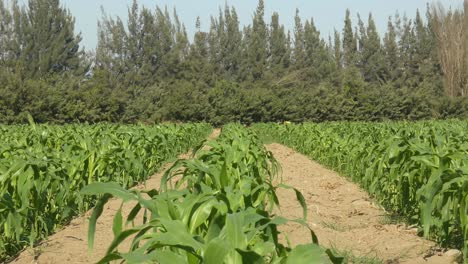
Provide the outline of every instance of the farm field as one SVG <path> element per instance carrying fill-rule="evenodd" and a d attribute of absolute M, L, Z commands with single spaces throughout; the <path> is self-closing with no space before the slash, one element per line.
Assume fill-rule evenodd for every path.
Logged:
<path fill-rule="evenodd" d="M 418 227 L 418 233 L 435 240 L 444 247 L 455 247 L 463 250 L 466 257 L 468 250 L 468 133 L 468 121 L 424 121 L 412 123 L 407 122 L 387 123 L 364 123 L 342 122 L 318 124 L 309 123 L 297 125 L 258 124 L 254 128 L 265 140 L 279 142 L 291 147 L 349 178 L 368 191 L 371 196 L 386 209 Z"/>
<path fill-rule="evenodd" d="M 399 214 L 400 219 L 422 225 L 419 214 L 412 215 L 383 199 L 359 181 L 357 166 L 366 161 L 352 161 L 352 156 L 345 150 L 373 151 L 381 162 L 388 156 L 376 151 L 388 149 L 382 144 L 375 148 L 368 147 L 373 143 L 360 139 L 361 149 L 349 141 L 360 136 L 374 138 L 373 144 L 400 139 L 406 132 L 430 143 L 429 131 L 451 134 L 446 141 L 439 141 L 433 149 L 436 155 L 444 142 L 461 152 L 465 151 L 454 139 L 463 140 L 463 127 L 467 123 L 459 121 L 442 122 L 402 123 L 341 123 L 293 125 L 259 124 L 253 126 L 252 133 L 238 125 L 227 125 L 218 139 L 211 141 L 192 158 L 179 160 L 166 171 L 150 179 L 146 185 L 127 192 L 116 184 L 93 183 L 79 194 L 105 196 L 108 192 L 118 198 L 101 205 L 104 210 L 99 218 L 91 212 L 73 221 L 71 225 L 50 238 L 46 244 L 36 250 L 26 250 L 14 263 L 29 263 L 35 259 L 43 263 L 57 263 L 78 258 L 83 263 L 95 262 L 105 256 L 109 259 L 124 259 L 129 263 L 142 259 L 167 263 L 197 263 L 212 258 L 249 263 L 250 258 L 262 259 L 269 263 L 293 263 L 287 260 L 298 257 L 304 263 L 380 263 L 391 261 L 399 263 L 446 263 L 450 258 L 442 254 L 431 256 L 435 243 L 416 236 L 424 234 L 424 229 L 385 220 L 386 214 L 377 203 Z M 338 143 L 347 142 L 340 149 L 342 156 L 334 155 L 341 167 L 335 169 L 367 189 L 370 195 L 338 174 L 279 144 L 268 145 L 266 150 L 257 137 L 259 134 L 265 142 L 276 140 L 304 152 L 311 147 L 324 157 L 309 155 L 330 168 L 335 168 L 325 159 L 326 151 L 338 148 Z M 444 241 L 436 224 L 440 217 L 435 208 L 431 213 L 431 227 L 427 236 L 438 241 L 443 246 L 463 248 L 462 241 Z M 84 248 L 94 245 L 87 238 L 88 223 L 95 223 L 95 238 L 93 255 L 88 255 Z M 460 237 L 464 227 L 460 224 L 452 228 L 452 233 L 444 236 Z M 413 168 L 412 174 L 431 170 L 403 164 L 399 169 Z M 419 161 L 417 153 L 405 153 L 411 156 L 406 162 Z M 411 196 L 415 209 L 418 205 L 419 192 Z M 171 227 L 178 226 L 178 238 L 174 240 L 168 234 L 175 234 Z M 355 165 L 355 170 L 345 171 L 351 162 Z M 406 140 L 414 146 L 416 138 Z M 236 241 L 237 245 L 219 241 Z M 451 212 L 453 220 L 458 212 Z M 303 236 L 311 231 L 314 236 Z M 222 255 L 213 256 L 214 250 Z M 323 142 L 328 142 L 328 146 L 323 148 Z M 135 246 L 128 253 L 129 245 Z M 389 168 L 397 168 L 391 162 Z M 401 142 L 399 148 L 406 149 Z M 378 135 L 368 136 L 378 131 Z M 243 227 L 236 230 L 238 224 Z"/>
<path fill-rule="evenodd" d="M 330 251 L 321 248 L 317 245 L 315 236 L 309 230 L 309 244 L 291 248 L 278 242 L 277 226 L 287 223 L 288 219 L 272 214 L 272 209 L 278 205 L 276 191 L 280 188 L 286 188 L 296 192 L 297 204 L 303 208 L 302 216 L 291 220 L 309 229 L 306 223 L 307 209 L 303 197 L 297 189 L 284 185 L 272 184 L 278 175 L 278 163 L 253 133 L 238 125 L 225 126 L 218 139 L 209 142 L 205 148 L 199 150 L 195 158 L 186 160 L 179 160 L 161 176 L 161 186 L 151 191 L 142 192 L 137 189 L 127 191 L 115 184 L 95 183 L 85 187 L 82 193 L 90 195 L 105 194 L 89 219 L 91 236 L 88 241 L 90 247 L 96 246 L 100 253 L 104 253 L 102 261 L 123 259 L 130 263 L 144 262 L 175 263 L 216 263 L 223 259 L 229 263 L 248 263 L 265 258 L 268 262 L 309 263 L 331 263 Z M 93 243 L 95 232 L 101 235 L 96 236 L 97 241 L 102 242 L 103 234 L 92 226 L 103 227 L 102 221 L 110 222 L 115 238 L 107 252 L 100 251 L 103 245 Z M 108 199 L 107 194 L 112 194 L 126 203 L 132 202 L 130 208 L 126 204 L 123 209 L 111 210 L 115 217 L 104 214 L 103 221 L 96 213 L 107 207 L 106 203 Z M 118 246 L 125 243 L 125 238 L 135 234 L 132 250 L 127 253 L 125 249 L 117 251 Z M 76 259 L 66 251 L 52 257 L 53 261 Z M 25 263 L 30 261 L 26 252 L 15 263 Z M 44 248 L 45 262 L 55 250 L 50 251 Z M 77 238 L 71 243 L 81 243 L 83 234 L 76 234 Z M 116 200 L 111 200 L 110 207 L 115 208 Z M 145 215 L 137 213 L 142 209 L 146 209 Z M 86 253 L 81 249 L 81 258 Z M 122 225 L 132 222 L 136 225 Z M 179 181 L 171 181 L 175 176 Z M 57 242 L 52 238 L 51 243 Z"/>
<path fill-rule="evenodd" d="M 468 264 L 468 0 L 372 1 L 242 1 L 204 1 L 94 0 L 87 4 L 74 0 L 0 0 L 0 264 L 98 263 L 279 264 L 341 263 L 366 264 Z"/>
<path fill-rule="evenodd" d="M 144 181 L 164 163 L 198 144 L 204 139 L 211 129 L 209 125 L 200 124 L 146 126 L 102 125 L 76 125 L 58 126 L 34 125 L 25 126 L 0 126 L 0 234 L 0 261 L 15 254 L 25 246 L 33 245 L 38 241 L 45 238 L 61 226 L 68 223 L 72 218 L 90 209 L 95 203 L 95 199 L 81 195 L 80 190 L 85 186 L 95 182 L 116 182 L 126 188 Z"/>

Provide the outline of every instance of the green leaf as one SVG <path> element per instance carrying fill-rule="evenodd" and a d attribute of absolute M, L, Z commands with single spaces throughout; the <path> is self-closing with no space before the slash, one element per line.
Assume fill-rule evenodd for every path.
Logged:
<path fill-rule="evenodd" d="M 241 255 L 242 259 L 242 263 L 255 264 L 264 264 L 266 263 L 262 256 L 261 256 L 255 252 L 251 251 L 245 251 L 240 249 L 236 249 L 237 252 Z"/>
<path fill-rule="evenodd" d="M 108 254 L 103 258 L 96 263 L 99 264 L 107 264 L 112 262 L 113 261 L 118 260 L 123 258 L 121 254 L 119 253 L 111 253 L 113 254 Z"/>
<path fill-rule="evenodd" d="M 189 223 L 191 233 L 194 233 L 195 229 L 197 228 L 207 220 L 211 213 L 213 206 L 218 202 L 214 199 L 208 201 L 206 201 L 199 206 L 192 215 L 190 221 L 190 225 Z"/>
<path fill-rule="evenodd" d="M 137 200 L 137 197 L 129 191 L 121 187 L 118 183 L 112 182 L 108 183 L 96 182 L 84 187 L 81 191 L 81 194 L 86 195 L 91 195 L 110 194 L 115 197 L 119 198 L 123 200 L 123 202 L 127 202 L 131 200 Z"/>
<path fill-rule="evenodd" d="M 226 239 L 231 243 L 234 248 L 243 249 L 246 247 L 246 240 L 242 229 L 244 224 L 243 217 L 241 213 L 238 213 L 234 214 L 230 214 L 227 216 L 226 225 Z"/>
<path fill-rule="evenodd" d="M 188 232 L 187 228 L 180 220 L 159 219 L 166 230 L 166 232 L 162 233 L 157 233 L 153 236 L 154 240 L 166 245 L 181 245 L 188 246 L 196 250 L 201 250 L 202 244 L 194 239 L 192 235 Z"/>
<path fill-rule="evenodd" d="M 209 242 L 204 251 L 204 264 L 214 264 L 223 263 L 225 258 L 229 252 L 229 251 L 233 249 L 229 247 L 229 244 L 222 239 L 220 238 L 215 238 Z"/>
<path fill-rule="evenodd" d="M 305 201 L 305 199 L 301 192 L 297 189 L 291 186 L 283 184 L 280 184 L 277 186 L 286 189 L 293 189 L 296 195 L 296 198 L 303 210 L 303 219 L 306 220 L 307 218 L 307 204 Z"/>
<path fill-rule="evenodd" d="M 113 224 L 112 228 L 114 236 L 115 237 L 117 237 L 122 231 L 123 225 L 122 208 L 122 204 L 119 209 L 116 213 L 113 220 Z"/>
<path fill-rule="evenodd" d="M 286 264 L 312 264 L 310 263 L 324 264 L 328 262 L 324 257 L 324 253 L 322 249 L 318 245 L 314 244 L 308 244 L 306 245 L 299 245 L 294 248 L 290 253 L 287 258 Z"/>
<path fill-rule="evenodd" d="M 96 231 L 96 226 L 97 220 L 102 214 L 104 206 L 107 203 L 111 196 L 109 195 L 104 195 L 98 202 L 95 207 L 91 216 L 89 220 L 88 237 L 88 248 L 90 252 L 92 252 L 94 245 L 94 238 Z"/>
<path fill-rule="evenodd" d="M 165 251 L 159 250 L 161 251 L 156 251 L 155 258 L 157 262 L 157 263 L 162 264 L 181 264 L 188 263 L 187 261 L 187 257 L 181 256 L 181 255 L 171 251 L 163 250 Z M 134 262 L 137 263 L 144 263 L 142 262 Z M 155 263 L 153 262 L 147 262 L 150 263 Z"/>

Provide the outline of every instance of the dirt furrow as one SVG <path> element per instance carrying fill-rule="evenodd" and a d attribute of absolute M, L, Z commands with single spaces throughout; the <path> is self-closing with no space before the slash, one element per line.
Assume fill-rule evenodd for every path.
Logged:
<path fill-rule="evenodd" d="M 451 263 L 451 258 L 445 254 L 438 255 L 429 254 L 434 247 L 434 243 L 417 236 L 416 229 L 400 224 L 388 224 L 385 211 L 373 203 L 368 194 L 353 183 L 341 176 L 291 149 L 279 144 L 271 144 L 267 147 L 281 164 L 283 181 L 287 184 L 296 187 L 304 194 L 308 207 L 308 222 L 316 233 L 321 245 L 330 248 L 335 248 L 342 252 L 351 253 L 355 256 L 359 256 L 368 263 L 373 259 L 379 259 L 386 263 L 430 263 L 434 264 Z M 296 201 L 294 193 L 289 190 L 279 190 L 278 194 L 281 206 L 281 215 L 291 218 L 297 218 L 302 216 L 302 209 Z M 294 224 L 290 224 L 282 228 L 293 245 L 310 242 L 310 236 L 304 228 Z"/>

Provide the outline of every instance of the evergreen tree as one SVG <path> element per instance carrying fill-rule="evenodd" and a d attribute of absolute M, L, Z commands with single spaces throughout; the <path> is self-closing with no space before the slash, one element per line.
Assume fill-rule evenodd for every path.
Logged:
<path fill-rule="evenodd" d="M 257 80 L 263 77 L 266 67 L 266 60 L 268 44 L 267 28 L 264 19 L 264 15 L 265 9 L 263 0 L 259 0 L 257 8 L 253 18 L 252 29 L 249 39 L 248 56 L 251 72 L 253 80 Z"/>
<path fill-rule="evenodd" d="M 128 11 L 128 33 L 126 34 L 125 45 L 128 55 L 125 59 L 126 67 L 129 71 L 126 75 L 127 75 L 127 82 L 131 85 L 135 85 L 140 82 L 139 77 L 139 71 L 143 64 L 142 60 L 143 56 L 141 48 L 141 36 L 142 26 L 139 15 L 139 8 L 136 0 L 133 0 L 133 4 Z"/>
<path fill-rule="evenodd" d="M 321 81 L 328 80 L 329 76 L 330 76 L 332 59 L 329 53 L 325 43 L 320 36 L 320 32 L 316 28 L 313 20 L 311 19 L 310 21 L 306 21 L 304 28 L 304 34 L 305 58 L 305 65 L 307 69 L 307 75 L 309 80 L 316 84 L 320 83 Z"/>
<path fill-rule="evenodd" d="M 343 63 L 345 67 L 348 67 L 354 65 L 356 61 L 356 54 L 357 50 L 356 41 L 357 41 L 353 32 L 352 21 L 351 22 L 350 12 L 348 8 L 346 11 L 345 21 L 345 25 L 343 31 Z"/>
<path fill-rule="evenodd" d="M 174 19 L 174 23 L 172 31 L 174 42 L 170 52 L 167 54 L 169 62 L 167 66 L 170 70 L 169 77 L 176 79 L 186 79 L 186 66 L 187 66 L 185 62 L 188 55 L 189 49 L 189 43 L 187 34 L 185 26 L 180 22 L 178 15 L 175 8 L 173 14 Z"/>
<path fill-rule="evenodd" d="M 366 82 L 383 82 L 384 78 L 384 70 L 385 64 L 383 54 L 381 48 L 381 41 L 378 33 L 376 27 L 375 23 L 373 19 L 372 14 L 369 14 L 368 25 L 364 33 L 360 33 L 366 35 L 361 40 L 360 48 L 361 58 L 361 70 L 363 74 L 363 77 Z"/>
<path fill-rule="evenodd" d="M 208 35 L 209 53 L 210 65 L 214 73 L 221 74 L 221 65 L 222 61 L 221 50 L 222 49 L 221 44 L 221 38 L 220 34 L 221 32 L 218 28 L 220 27 L 219 24 L 216 19 L 212 16 L 211 19 L 210 30 Z"/>
<path fill-rule="evenodd" d="M 156 72 L 158 60 L 158 51 L 155 45 L 157 42 L 156 34 L 155 19 L 151 11 L 144 7 L 139 16 L 139 24 L 141 25 L 141 29 L 139 43 L 140 65 L 138 65 L 139 69 L 138 74 L 138 83 L 143 86 L 151 85 L 156 82 Z"/>
<path fill-rule="evenodd" d="M 155 15 L 156 19 L 155 23 L 156 31 L 156 39 L 159 40 L 155 43 L 157 52 L 156 55 L 159 59 L 157 66 L 157 75 L 160 79 L 160 80 L 171 77 L 178 73 L 177 62 L 177 56 L 173 50 L 176 40 L 174 32 L 175 27 L 172 22 L 169 12 L 167 8 L 164 9 L 164 11 L 158 7 Z"/>
<path fill-rule="evenodd" d="M 106 17 L 103 11 L 103 16 L 102 20 L 98 22 L 98 44 L 96 52 L 96 65 L 95 70 L 99 72 L 98 76 L 104 77 L 108 81 L 111 86 L 117 86 L 118 83 L 126 82 L 126 60 L 127 52 L 125 48 L 125 42 L 127 38 L 125 28 L 122 20 L 119 18 L 114 19 Z"/>
<path fill-rule="evenodd" d="M 389 17 L 387 25 L 387 31 L 384 38 L 383 43 L 385 66 L 386 64 L 385 73 L 386 73 L 384 78 L 386 82 L 394 82 L 398 78 L 399 66 L 398 52 L 397 39 L 397 35 L 396 30 L 391 17 Z"/>
<path fill-rule="evenodd" d="M 294 69 L 299 70 L 304 68 L 305 66 L 305 56 L 304 31 L 300 16 L 299 15 L 299 11 L 300 10 L 296 9 L 295 21 L 294 34 L 294 48 L 293 55 L 294 59 L 293 61 Z"/>
<path fill-rule="evenodd" d="M 270 28 L 270 39 L 269 41 L 270 45 L 269 58 L 269 67 L 270 71 L 274 74 L 278 74 L 282 75 L 289 66 L 289 51 L 288 42 L 284 26 L 279 24 L 279 14 L 275 12 L 272 16 Z"/>
<path fill-rule="evenodd" d="M 415 55 L 416 37 L 412 23 L 414 23 L 404 15 L 400 28 L 399 49 L 400 53 L 399 58 L 403 68 L 402 74 L 400 80 L 400 85 L 403 86 L 413 87 L 413 86 L 418 84 L 418 82 L 414 82 L 413 74 L 417 72 L 417 64 L 414 59 Z"/>
<path fill-rule="evenodd" d="M 226 5 L 224 15 L 225 13 L 225 20 L 223 45 L 223 49 L 224 53 L 223 58 L 224 71 L 227 75 L 225 76 L 229 79 L 235 79 L 237 78 L 240 66 L 242 34 L 239 28 L 239 22 L 237 14 L 234 8 L 231 9 Z"/>
<path fill-rule="evenodd" d="M 13 40 L 13 30 L 14 28 L 13 23 L 13 19 L 11 11 L 4 5 L 3 1 L 0 1 L 0 66 L 6 67 L 11 60 L 12 55 L 12 51 L 10 50 Z"/>
<path fill-rule="evenodd" d="M 335 64 L 338 70 L 340 70 L 342 67 L 343 63 L 343 59 L 341 45 L 341 38 L 339 33 L 335 28 L 334 33 L 334 42 L 333 40 L 334 46 L 334 54 Z"/>
<path fill-rule="evenodd" d="M 209 64 L 208 57 L 209 53 L 208 52 L 208 33 L 201 31 L 201 24 L 200 19 L 201 18 L 197 17 L 196 24 L 196 31 L 194 35 L 194 40 L 191 46 L 190 51 L 190 58 L 189 58 L 192 75 L 192 78 L 204 80 L 209 80 L 208 71 L 208 62 Z"/>
<path fill-rule="evenodd" d="M 169 12 L 167 8 L 146 9 L 135 0 L 128 9 L 128 20 L 103 15 L 98 28 L 99 40 L 95 56 L 88 54 L 86 58 L 79 48 L 80 36 L 73 33 L 74 19 L 58 0 L 30 0 L 30 6 L 18 4 L 16 0 L 0 1 L 0 109 L 0 122 L 20 122 L 27 110 L 40 122 L 65 122 L 76 121 L 101 122 L 207 121 L 218 124 L 234 121 L 250 122 L 291 120 L 298 121 L 413 119 L 421 118 L 458 117 L 468 113 L 466 102 L 449 99 L 445 95 L 456 96 L 468 94 L 467 57 L 468 29 L 467 2 L 464 13 L 460 10 L 439 13 L 429 12 L 427 23 L 417 11 L 414 21 L 397 15 L 389 19 L 386 34 L 379 37 L 372 14 L 367 21 L 352 21 L 350 11 L 346 10 L 345 25 L 341 34 L 336 31 L 325 40 L 315 26 L 313 19 L 302 21 L 296 9 L 294 30 L 288 33 L 280 22 L 278 13 L 273 13 L 269 26 L 264 20 L 265 10 L 264 1 L 260 0 L 251 23 L 240 29 L 237 11 L 226 5 L 211 21 L 207 33 L 203 31 L 198 17 L 193 39 L 189 41 L 187 32 L 176 12 Z M 95 65 L 86 77 L 63 73 L 82 73 L 86 64 Z M 445 77 L 446 88 L 441 84 Z"/>
<path fill-rule="evenodd" d="M 243 81 L 252 80 L 251 65 L 251 61 L 249 57 L 250 51 L 250 46 L 252 35 L 252 29 L 251 25 L 248 25 L 243 28 L 242 33 L 243 31 L 243 36 L 241 46 L 241 64 L 239 72 L 239 81 Z"/>
<path fill-rule="evenodd" d="M 417 9 L 414 28 L 415 34 L 415 44 L 414 51 L 415 71 L 411 74 L 415 77 L 413 82 L 419 83 L 418 86 L 423 86 L 427 91 L 428 89 L 432 92 L 437 92 L 438 90 L 442 90 L 440 80 L 440 72 L 438 64 L 438 58 L 435 52 L 437 50 L 435 33 L 434 35 L 429 24 L 425 24 L 420 14 L 419 10 Z M 430 20 L 430 16 L 428 13 L 428 21 Z"/>
<path fill-rule="evenodd" d="M 24 38 L 21 43 L 22 51 L 21 59 L 25 68 L 24 74 L 28 77 L 39 77 L 49 73 L 75 72 L 80 70 L 81 63 L 80 58 L 84 53 L 78 48 L 82 36 L 74 34 L 74 24 L 75 20 L 68 10 L 62 7 L 59 0 L 30 0 L 28 3 L 27 16 L 23 16 L 23 27 L 22 31 Z"/>
<path fill-rule="evenodd" d="M 128 32 L 126 42 L 126 48 L 128 51 L 128 62 L 133 64 L 136 66 L 128 68 L 137 68 L 141 67 L 141 41 L 142 28 L 143 24 L 141 23 L 138 4 L 136 0 L 133 0 L 133 3 L 131 7 L 128 11 Z"/>

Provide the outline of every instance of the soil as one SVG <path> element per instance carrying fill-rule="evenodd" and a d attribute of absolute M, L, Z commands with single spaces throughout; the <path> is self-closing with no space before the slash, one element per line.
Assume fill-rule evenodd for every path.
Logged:
<path fill-rule="evenodd" d="M 284 183 L 297 188 L 304 194 L 308 208 L 308 223 L 318 237 L 320 245 L 329 248 L 335 248 L 342 252 L 350 252 L 355 256 L 380 259 L 385 263 L 405 263 L 410 264 L 427 263 L 436 264 L 451 263 L 452 259 L 444 254 L 436 252 L 434 243 L 417 236 L 417 229 L 400 224 L 386 224 L 388 218 L 386 212 L 374 203 L 367 193 L 356 185 L 345 178 L 287 147 L 279 144 L 271 144 L 266 147 L 271 151 L 282 167 L 282 179 Z M 302 209 L 296 199 L 294 192 L 290 190 L 280 189 L 278 193 L 281 209 L 279 214 L 290 219 L 302 217 Z M 289 224 L 281 229 L 287 236 L 293 245 L 311 243 L 311 238 L 306 229 L 297 224 Z"/>
<path fill-rule="evenodd" d="M 374 204 L 367 194 L 356 185 L 304 156 L 284 146 L 277 144 L 272 144 L 267 146 L 281 164 L 284 183 L 294 186 L 303 193 L 308 205 L 308 222 L 317 235 L 322 246 L 337 248 L 340 252 L 347 251 L 357 256 L 376 257 L 389 264 L 404 263 L 451 263 L 450 258 L 443 254 L 431 254 L 436 244 L 416 236 L 416 230 L 400 224 L 385 224 L 386 212 Z M 104 255 L 113 238 L 112 231 L 112 224 L 114 215 L 121 205 L 120 200 L 111 200 L 106 206 L 104 211 L 97 224 L 94 249 L 92 255 L 88 253 L 87 235 L 90 212 L 74 220 L 67 226 L 33 249 L 28 249 L 21 253 L 12 263 L 22 263 L 26 264 L 37 263 L 43 264 L 56 263 L 95 263 Z M 298 218 L 302 216 L 302 209 L 295 199 L 295 195 L 289 190 L 279 190 L 278 194 L 282 208 L 280 214 L 288 218 Z M 298 225 L 289 224 L 282 227 L 282 232 L 287 233 L 288 238 L 293 245 L 310 242 L 310 237 L 305 229 Z M 137 186 L 138 189 L 150 189 L 159 187 L 162 173 L 158 173 L 149 179 L 145 185 Z M 122 211 L 124 216 L 130 212 L 135 204 L 124 204 Z M 209 138 L 214 138 L 218 136 L 220 131 L 216 129 Z M 161 171 L 169 168 L 171 164 L 167 164 Z M 180 158 L 188 157 L 187 153 Z M 128 242 L 123 248 L 128 248 Z"/>

